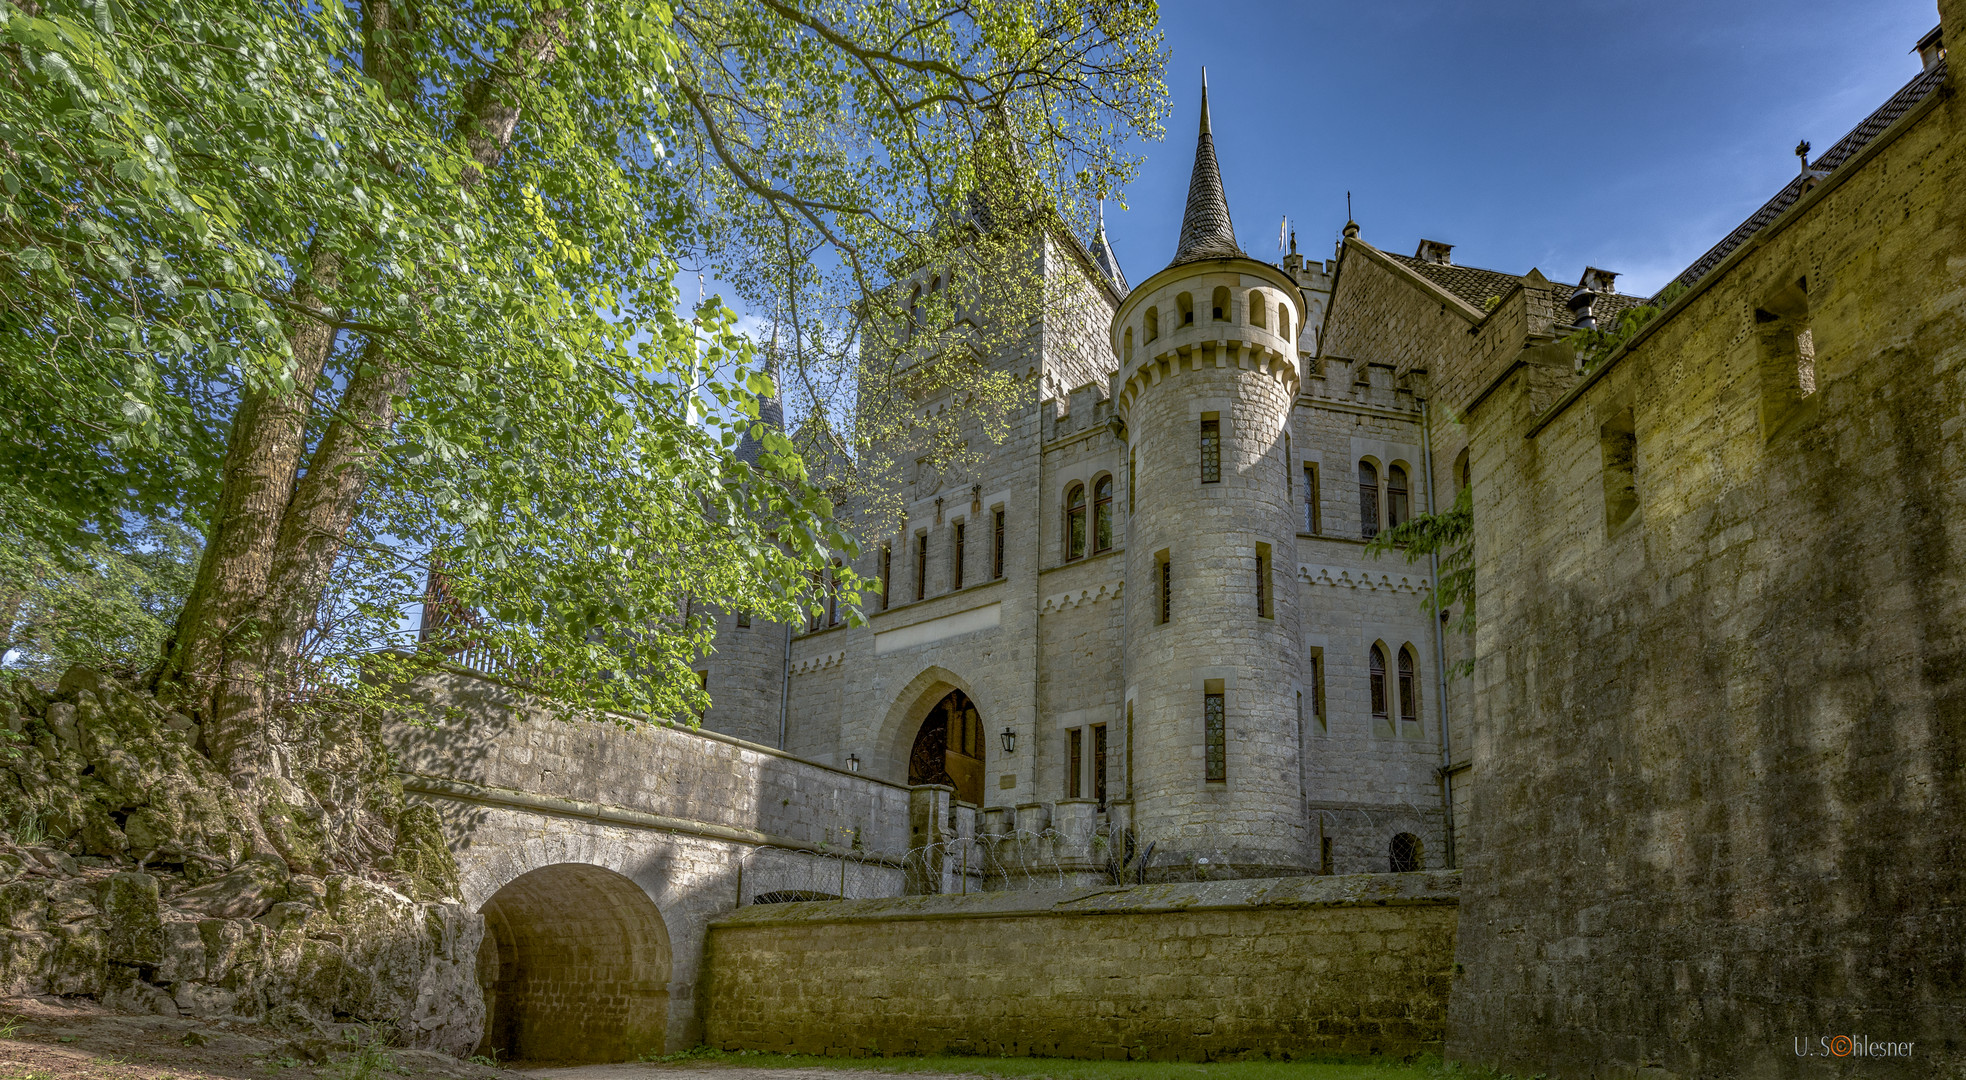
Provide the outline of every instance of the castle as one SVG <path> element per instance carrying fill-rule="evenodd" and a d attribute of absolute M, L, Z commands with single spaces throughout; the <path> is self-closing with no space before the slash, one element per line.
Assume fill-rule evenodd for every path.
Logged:
<path fill-rule="evenodd" d="M 1378 355 L 1369 333 L 1428 343 L 1480 319 L 1524 278 L 1452 264 L 1450 246 L 1425 240 L 1412 258 L 1379 252 L 1349 223 L 1335 259 L 1261 262 L 1239 248 L 1213 144 L 1205 84 L 1187 205 L 1169 265 L 1130 287 L 1100 229 L 1090 246 L 1055 230 L 1038 247 L 1050 303 L 1030 349 L 1010 359 L 1042 392 L 1001 443 L 969 469 L 918 463 L 901 494 L 906 524 L 865 538 L 858 571 L 887 584 L 864 605 L 868 626 L 848 626 L 837 608 L 793 631 L 726 615 L 699 674 L 713 699 L 705 727 L 896 782 L 947 785 L 989 823 L 985 833 L 1098 830 L 1139 855 L 1138 876 L 1247 876 L 1439 869 L 1454 865 L 1455 816 L 1467 813 L 1469 771 L 1453 735 L 1468 713 L 1448 672 L 1468 643 L 1422 607 L 1435 568 L 1364 551 L 1377 532 L 1449 504 L 1466 481 L 1465 438 L 1429 418 L 1426 358 Z M 1610 292 L 1611 275 L 1590 270 L 1600 318 L 1633 301 Z M 941 276 L 927 269 L 896 288 L 936 289 Z"/>
<path fill-rule="evenodd" d="M 1614 274 L 1586 267 L 1575 284 L 1458 265 L 1444 243 L 1395 256 L 1348 222 L 1334 260 L 1266 265 L 1238 249 L 1203 107 L 1187 212 L 1169 265 L 1130 288 L 1103 241 L 1041 236 L 1046 311 L 1017 354 L 991 358 L 1041 389 L 1003 445 L 972 468 L 923 459 L 900 481 L 901 524 L 867 514 L 859 571 L 886 583 L 856 626 L 835 606 L 797 628 L 726 615 L 700 673 L 713 698 L 704 728 L 560 723 L 497 677 L 444 673 L 427 689 L 474 723 L 398 725 L 405 789 L 434 807 L 452 834 L 466 903 L 486 915 L 490 1048 L 540 1057 L 695 1045 L 825 1052 L 1187 1057 L 1440 1051 L 1456 1060 L 1571 1079 L 1966 1075 L 1960 969 L 1966 693 L 1966 422 L 1966 97 L 1942 41 L 1966 23 L 1966 0 L 1944 0 L 1909 81 L 1648 302 L 1616 293 Z M 1435 567 L 1364 556 L 1365 536 L 1467 495 L 1482 613 L 1471 639 L 1419 606 Z M 896 286 L 935 292 L 933 270 Z"/>

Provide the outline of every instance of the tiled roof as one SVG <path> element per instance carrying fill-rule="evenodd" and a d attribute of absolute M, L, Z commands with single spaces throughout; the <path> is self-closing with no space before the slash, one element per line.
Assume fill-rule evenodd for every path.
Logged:
<path fill-rule="evenodd" d="M 1481 311 L 1489 310 L 1488 300 L 1504 295 L 1521 280 L 1521 276 L 1483 268 L 1434 263 L 1413 257 L 1387 254 L 1389 258 L 1405 266 Z M 1600 326 L 1607 325 L 1625 310 L 1649 302 L 1643 297 L 1612 293 L 1601 293 L 1592 309 Z M 1559 316 L 1564 315 L 1563 301 L 1567 300 L 1574 286 L 1557 283 L 1555 292 Z"/>
<path fill-rule="evenodd" d="M 1809 166 L 1814 173 L 1832 172 L 1853 157 L 1882 132 L 1943 83 L 1947 63 L 1943 61 L 1920 73 Z M 1799 199 L 1808 189 L 1805 177 L 1798 175 L 1744 222 L 1686 269 L 1675 281 L 1690 286 L 1711 270 L 1754 235 L 1771 223 Z"/>
<path fill-rule="evenodd" d="M 1197 148 L 1178 246 L 1170 266 L 1206 259 L 1244 256 L 1236 241 L 1212 140 L 1206 84 L 1204 79 Z"/>
<path fill-rule="evenodd" d="M 1414 257 L 1387 254 L 1389 258 L 1405 266 L 1479 310 L 1487 310 L 1486 304 L 1489 298 L 1503 295 L 1520 280 L 1518 275 L 1480 268 L 1428 262 Z"/>

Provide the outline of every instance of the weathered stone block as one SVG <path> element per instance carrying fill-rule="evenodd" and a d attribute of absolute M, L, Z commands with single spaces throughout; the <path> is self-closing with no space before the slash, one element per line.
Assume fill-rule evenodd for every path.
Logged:
<path fill-rule="evenodd" d="M 164 932 L 160 916 L 159 883 L 155 877 L 144 873 L 116 873 L 103 884 L 100 904 L 107 935 L 107 959 L 124 964 L 158 964 L 163 958 Z"/>

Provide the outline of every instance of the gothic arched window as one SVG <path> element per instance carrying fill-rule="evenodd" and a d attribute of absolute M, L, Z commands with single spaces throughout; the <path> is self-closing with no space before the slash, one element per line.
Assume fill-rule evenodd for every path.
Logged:
<path fill-rule="evenodd" d="M 1370 461 L 1361 460 L 1358 467 L 1361 537 L 1371 540 L 1380 530 L 1379 493 L 1379 477 L 1377 467 Z"/>
<path fill-rule="evenodd" d="M 1394 465 L 1389 468 L 1387 476 L 1387 489 L 1386 526 L 1390 528 L 1403 523 L 1410 518 L 1410 504 L 1408 486 L 1408 475 L 1406 469 L 1399 465 Z"/>
<path fill-rule="evenodd" d="M 1376 719 L 1386 719 L 1389 715 L 1388 705 L 1387 668 L 1386 656 L 1382 647 L 1376 644 L 1370 649 L 1369 662 L 1369 678 L 1371 714 Z"/>
<path fill-rule="evenodd" d="M 1113 547 L 1112 509 L 1112 477 L 1103 476 L 1095 482 L 1093 505 L 1093 552 L 1105 552 Z"/>
<path fill-rule="evenodd" d="M 1067 493 L 1066 502 L 1065 542 L 1066 546 L 1065 559 L 1070 560 L 1078 558 L 1085 554 L 1086 528 L 1086 492 L 1083 484 L 1073 484 Z"/>
<path fill-rule="evenodd" d="M 1417 665 L 1413 651 L 1410 645 L 1401 648 L 1398 659 L 1398 677 L 1399 711 L 1402 721 L 1419 722 L 1416 669 Z"/>

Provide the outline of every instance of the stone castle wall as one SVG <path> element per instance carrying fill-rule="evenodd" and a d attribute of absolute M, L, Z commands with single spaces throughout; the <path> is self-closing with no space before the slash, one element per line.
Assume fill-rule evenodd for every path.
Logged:
<path fill-rule="evenodd" d="M 1579 384 L 1563 365 L 1517 367 L 1471 414 L 1482 618 L 1478 634 L 1475 818 L 1449 1048 L 1454 1057 L 1560 1078 L 1634 1074 L 1663 1077 L 1954 1076 L 1966 1068 L 1966 995 L 1962 995 L 1966 717 L 1966 425 L 1966 110 L 1957 64 L 1941 88 L 1708 275 L 1630 347 Z M 1911 1055 L 1843 1062 L 1794 1052 L 1832 1034 L 1913 1044 Z M 1793 400 L 1799 328 L 1814 341 L 1814 394 Z M 1961 4 L 1947 5 L 1947 36 L 1966 40 Z"/>
<path fill-rule="evenodd" d="M 1278 879 L 749 907 L 712 925 L 706 963 L 706 1042 L 715 1047 L 845 1055 L 933 1053 L 1196 1060 L 1341 1052 L 1401 1055 L 1438 1049 L 1442 1037 L 1456 923 L 1457 874 L 1433 873 L 1390 876 Z"/>
<path fill-rule="evenodd" d="M 703 728 L 762 745 L 780 747 L 786 664 L 789 642 L 787 626 L 754 618 L 745 619 L 747 626 L 739 626 L 740 617 L 734 613 L 717 615 L 717 647 L 715 653 L 698 659 L 696 666 L 713 701 L 701 721 Z"/>

